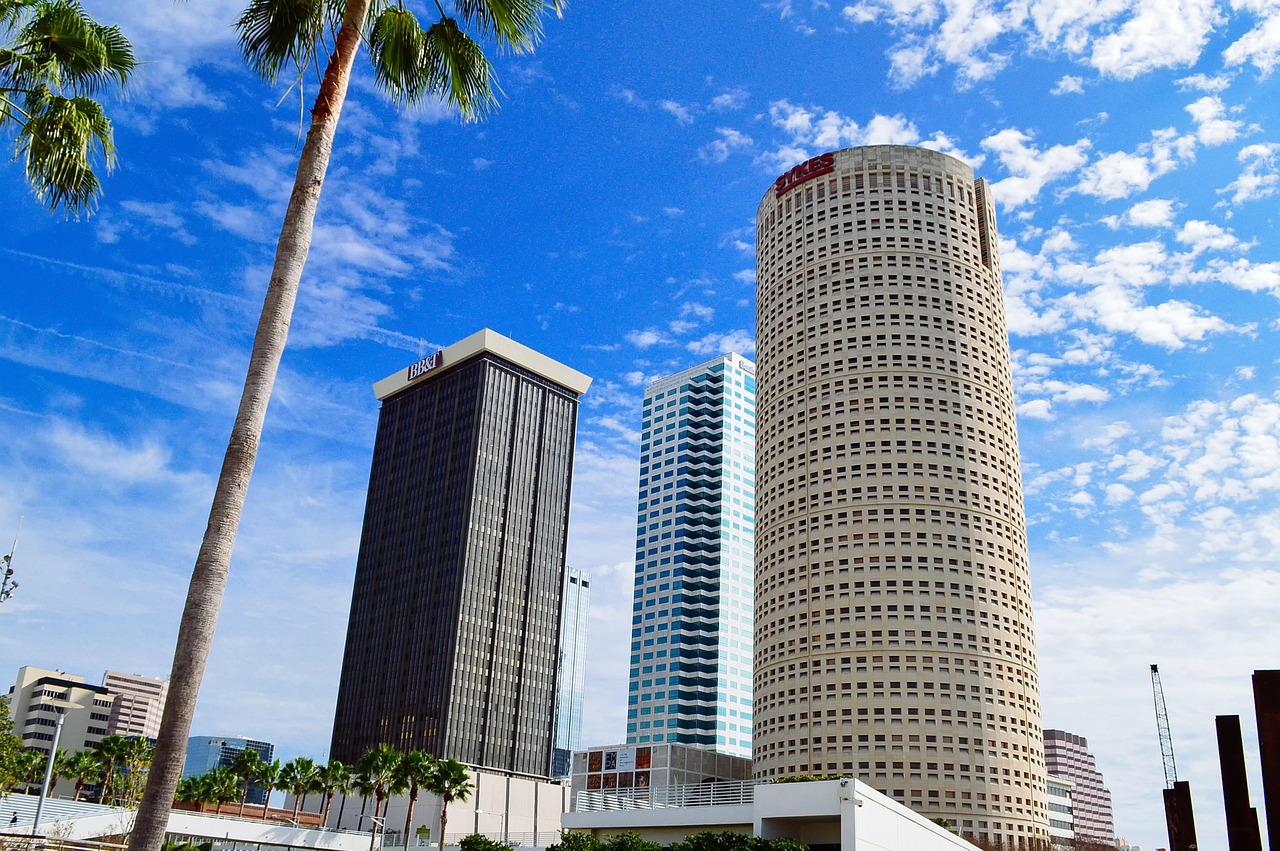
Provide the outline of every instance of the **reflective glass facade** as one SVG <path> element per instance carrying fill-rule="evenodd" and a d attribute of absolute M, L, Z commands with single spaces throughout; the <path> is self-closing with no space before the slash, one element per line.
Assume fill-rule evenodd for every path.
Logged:
<path fill-rule="evenodd" d="M 585 688 L 586 642 L 588 626 L 590 597 L 590 577 L 580 570 L 569 569 L 566 576 L 562 612 L 560 654 L 555 735 L 551 777 L 564 777 L 570 774 L 572 752 L 580 747 Z"/>
<path fill-rule="evenodd" d="M 442 351 L 444 364 L 384 398 L 376 439 L 330 756 L 349 763 L 380 742 L 405 750 L 420 749 L 472 765 L 545 776 L 551 762 L 569 499 L 578 396 L 587 386 L 572 390 L 483 347 L 457 362 L 453 352 L 476 337 Z"/>
<path fill-rule="evenodd" d="M 627 744 L 671 742 L 702 747 L 737 756 L 751 756 L 752 716 L 752 619 L 755 492 L 755 366 L 738 354 L 728 354 L 652 384 L 644 397 L 628 705 Z"/>

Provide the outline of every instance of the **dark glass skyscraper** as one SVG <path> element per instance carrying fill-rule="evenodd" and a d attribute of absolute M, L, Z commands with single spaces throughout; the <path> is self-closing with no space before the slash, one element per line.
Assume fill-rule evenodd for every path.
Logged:
<path fill-rule="evenodd" d="M 568 512 L 578 398 L 591 383 L 588 377 L 486 329 L 428 357 L 375 385 L 375 394 L 383 402 L 377 431 L 330 756 L 350 763 L 381 742 L 403 750 L 420 749 L 472 765 L 545 776 L 551 760 Z"/>

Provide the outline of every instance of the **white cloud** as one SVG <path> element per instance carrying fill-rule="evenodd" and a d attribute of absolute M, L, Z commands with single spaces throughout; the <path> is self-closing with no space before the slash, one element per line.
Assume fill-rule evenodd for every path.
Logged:
<path fill-rule="evenodd" d="M 709 106 L 712 110 L 721 112 L 741 109 L 745 104 L 748 94 L 747 89 L 737 87 L 726 91 L 712 98 Z"/>
<path fill-rule="evenodd" d="M 1090 146 L 1089 141 L 1082 139 L 1071 145 L 1055 145 L 1043 151 L 1031 144 L 1032 136 L 1015 128 L 1008 128 L 982 140 L 981 144 L 984 149 L 993 153 L 1010 176 L 992 183 L 993 196 L 1005 211 L 1033 202 L 1046 185 L 1080 168 L 1087 160 L 1086 152 Z"/>
<path fill-rule="evenodd" d="M 734 352 L 750 357 L 755 354 L 755 343 L 754 334 L 750 331 L 738 329 L 722 333 L 718 332 L 710 334 L 698 340 L 688 343 L 686 348 L 693 353 L 705 356 L 711 356 Z"/>
<path fill-rule="evenodd" d="M 1176 237 L 1179 242 L 1189 246 L 1194 253 L 1200 253 L 1207 250 L 1222 251 L 1233 249 L 1241 246 L 1241 241 L 1227 230 L 1215 224 L 1199 220 L 1190 220 L 1183 225 Z"/>
<path fill-rule="evenodd" d="M 754 144 L 750 136 L 732 128 L 722 127 L 717 129 L 718 138 L 702 146 L 698 151 L 698 155 L 701 160 L 714 163 L 724 163 L 734 151 L 749 150 Z"/>
<path fill-rule="evenodd" d="M 1240 136 L 1244 126 L 1243 122 L 1226 118 L 1227 110 L 1221 99 L 1213 95 L 1206 95 L 1186 107 L 1187 112 L 1191 115 L 1197 126 L 1197 138 L 1201 145 L 1212 146 L 1232 141 Z"/>
<path fill-rule="evenodd" d="M 625 335 L 625 339 L 630 343 L 638 348 L 646 349 L 658 344 L 669 342 L 659 330 L 652 328 L 641 330 L 633 330 Z"/>
<path fill-rule="evenodd" d="M 1222 75 L 1212 77 L 1202 74 L 1195 74 L 1177 80 L 1178 87 L 1183 90 L 1194 89 L 1214 94 L 1224 92 L 1230 85 L 1230 78 Z"/>
<path fill-rule="evenodd" d="M 1269 0 L 1234 0 L 1233 7 L 1251 12 L 1261 19 L 1257 26 L 1247 32 L 1223 52 L 1224 61 L 1229 66 L 1252 64 L 1267 78 L 1280 63 L 1280 11 Z"/>
<path fill-rule="evenodd" d="M 1180 136 L 1170 129 L 1152 133 L 1152 141 L 1140 145 L 1134 153 L 1116 152 L 1104 156 L 1084 169 L 1080 181 L 1072 190 L 1106 200 L 1112 200 L 1129 197 L 1139 191 L 1144 190 L 1157 178 L 1173 170 L 1183 161 L 1193 156 L 1195 137 Z"/>
<path fill-rule="evenodd" d="M 694 122 L 694 118 L 692 108 L 671 100 L 662 100 L 658 102 L 659 108 L 674 116 L 678 124 L 683 125 L 689 125 Z"/>
<path fill-rule="evenodd" d="M 1232 193 L 1230 201 L 1235 204 L 1266 198 L 1275 194 L 1280 185 L 1280 173 L 1277 169 L 1277 164 L 1280 159 L 1280 143 L 1261 143 L 1247 146 L 1240 151 L 1236 159 L 1244 165 L 1243 173 L 1219 192 Z"/>
<path fill-rule="evenodd" d="M 1133 205 L 1124 215 L 1124 221 L 1129 224 L 1137 226 L 1162 228 L 1171 226 L 1174 216 L 1173 201 L 1169 199 L 1150 199 Z"/>
<path fill-rule="evenodd" d="M 1067 75 L 1062 77 L 1051 91 L 1052 95 L 1075 94 L 1083 93 L 1083 78 L 1079 76 Z"/>
<path fill-rule="evenodd" d="M 1130 79 L 1159 68 L 1184 67 L 1194 64 L 1200 55 L 1209 33 L 1224 20 L 1214 0 L 1164 0 L 1166 1 L 1137 4 L 1134 13 L 1120 28 L 1097 39 L 1092 48 L 1090 63 L 1103 74 L 1122 79 Z"/>

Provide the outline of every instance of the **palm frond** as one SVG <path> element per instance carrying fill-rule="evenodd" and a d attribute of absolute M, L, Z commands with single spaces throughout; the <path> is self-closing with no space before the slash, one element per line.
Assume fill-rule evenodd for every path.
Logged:
<path fill-rule="evenodd" d="M 36 199 L 48 205 L 51 210 L 65 209 L 70 213 L 92 210 L 101 187 L 93 168 L 94 154 L 101 155 L 108 170 L 114 166 L 114 148 L 112 126 L 98 102 L 84 97 L 68 98 L 47 93 L 34 104 L 36 108 L 18 134 L 16 154 L 24 160 L 26 175 Z"/>
<path fill-rule="evenodd" d="M 456 14 L 469 26 L 475 28 L 481 37 L 494 40 L 500 51 L 509 50 L 516 53 L 524 53 L 532 50 L 542 35 L 542 17 L 548 10 L 560 17 L 566 4 L 563 0 L 455 0 Z"/>
<path fill-rule="evenodd" d="M 458 109 L 464 120 L 471 121 L 483 118 L 498 105 L 497 95 L 499 91 L 493 69 L 480 46 L 459 28 L 454 18 L 444 18 L 427 30 L 424 57 L 424 73 L 431 82 L 430 90 Z"/>
<path fill-rule="evenodd" d="M 415 103 L 426 93 L 431 92 L 436 81 L 430 75 L 424 59 L 427 38 L 417 19 L 411 11 L 402 8 L 388 7 L 375 17 L 368 36 L 368 44 L 376 78 L 397 103 Z"/>
<path fill-rule="evenodd" d="M 0 56 L 0 78 L 19 88 L 30 88 L 38 84 L 48 85 L 62 94 L 75 95 L 93 94 L 108 83 L 123 84 L 137 64 L 130 44 L 118 27 L 102 25 L 92 20 L 76 0 L 54 0 L 35 5 L 35 13 Z"/>
<path fill-rule="evenodd" d="M 268 82 L 274 83 L 287 68 L 304 69 L 310 64 L 325 32 L 333 27 L 333 11 L 325 0 L 251 0 L 236 25 L 240 47 L 250 66 Z"/>

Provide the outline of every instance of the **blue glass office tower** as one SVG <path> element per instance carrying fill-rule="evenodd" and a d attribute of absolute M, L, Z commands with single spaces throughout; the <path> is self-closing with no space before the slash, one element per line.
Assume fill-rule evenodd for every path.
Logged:
<path fill-rule="evenodd" d="M 752 721 L 755 384 L 755 365 L 733 352 L 653 383 L 644 393 L 627 731 L 627 744 L 674 742 L 698 746 L 737 756 L 750 757 Z"/>
<path fill-rule="evenodd" d="M 570 775 L 572 753 L 581 747 L 581 732 L 585 693 L 586 642 L 589 614 L 590 592 L 590 578 L 584 571 L 569 568 L 565 576 L 561 618 L 560 648 L 554 741 L 550 777 L 566 777 Z"/>
<path fill-rule="evenodd" d="M 239 737 L 224 737 L 190 736 L 188 742 L 182 778 L 198 777 L 217 767 L 233 767 L 240 752 L 246 749 L 256 751 L 263 762 L 271 762 L 274 757 L 274 747 L 271 743 Z M 246 803 L 260 806 L 266 804 L 266 788 L 256 783 L 249 787 Z"/>

